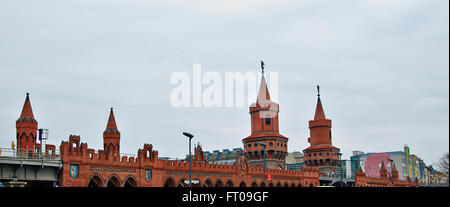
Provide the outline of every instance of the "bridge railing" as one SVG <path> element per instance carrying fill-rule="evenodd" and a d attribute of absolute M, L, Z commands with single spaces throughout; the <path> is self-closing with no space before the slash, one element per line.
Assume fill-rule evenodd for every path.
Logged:
<path fill-rule="evenodd" d="M 53 151 L 47 150 L 49 151 L 42 151 L 38 149 L 33 150 L 25 149 L 16 149 L 4 148 L 0 148 L 0 157 L 4 157 L 20 159 L 32 159 L 49 160 L 58 159 L 60 158 L 59 151 L 55 150 Z"/>

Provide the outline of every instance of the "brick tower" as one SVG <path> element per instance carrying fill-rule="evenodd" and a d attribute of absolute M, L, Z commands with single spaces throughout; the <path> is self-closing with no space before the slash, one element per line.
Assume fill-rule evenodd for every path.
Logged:
<path fill-rule="evenodd" d="M 107 126 L 103 134 L 104 152 L 108 154 L 114 155 L 118 155 L 120 152 L 120 132 L 118 131 L 113 111 L 113 107 L 111 109 L 108 121 Z"/>
<path fill-rule="evenodd" d="M 249 107 L 251 118 L 251 135 L 243 139 L 245 157 L 250 165 L 251 166 L 264 166 L 264 147 L 256 143 L 262 143 L 266 144 L 266 168 L 285 169 L 285 158 L 287 154 L 287 145 L 288 139 L 279 133 L 278 115 L 279 111 L 279 105 L 271 100 L 264 75 L 264 68 L 262 68 L 262 73 L 261 82 L 256 102 Z"/>
<path fill-rule="evenodd" d="M 32 150 L 34 151 L 36 143 L 37 135 L 38 122 L 35 120 L 32 109 L 31 104 L 29 97 L 29 93 L 27 93 L 26 98 L 21 114 L 19 118 L 16 122 L 17 142 L 17 149 L 21 149 L 22 152 L 25 152 L 22 150 Z"/>
<path fill-rule="evenodd" d="M 311 166 L 318 166 L 320 173 L 325 176 L 331 176 L 336 175 L 336 166 L 338 166 L 340 158 L 339 155 L 340 149 L 332 145 L 332 138 L 331 129 L 332 123 L 330 119 L 326 119 L 324 111 L 321 103 L 319 86 L 317 86 L 318 92 L 318 99 L 315 114 L 314 120 L 309 120 L 310 137 L 307 139 L 311 146 L 303 150 L 305 157 L 305 161 L 306 165 Z"/>

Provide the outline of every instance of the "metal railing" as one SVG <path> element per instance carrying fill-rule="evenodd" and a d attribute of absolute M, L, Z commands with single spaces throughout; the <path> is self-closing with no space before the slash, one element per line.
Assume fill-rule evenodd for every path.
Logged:
<path fill-rule="evenodd" d="M 16 149 L 4 148 L 0 148 L 0 157 L 14 158 L 19 159 L 30 159 L 49 160 L 60 159 L 59 152 L 55 150 L 42 151 L 38 149 L 33 150 L 25 149 Z"/>

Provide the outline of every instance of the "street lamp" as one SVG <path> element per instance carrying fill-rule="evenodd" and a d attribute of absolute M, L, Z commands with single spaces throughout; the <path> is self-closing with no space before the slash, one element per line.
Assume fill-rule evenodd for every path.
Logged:
<path fill-rule="evenodd" d="M 393 160 L 391 159 L 389 159 L 387 160 L 391 162 L 391 174 L 392 184 L 394 185 L 393 171 Z"/>
<path fill-rule="evenodd" d="M 189 187 L 192 187 L 191 172 L 191 140 L 194 136 L 192 134 L 185 132 L 183 132 L 183 136 L 184 135 L 189 138 Z"/>
<path fill-rule="evenodd" d="M 339 160 L 340 175 L 340 187 L 343 187 L 343 183 L 342 168 L 342 158 L 341 160 L 342 153 L 339 152 L 338 154 L 340 159 Z"/>
<path fill-rule="evenodd" d="M 267 187 L 266 167 L 266 160 L 265 156 L 266 152 L 265 153 L 266 149 L 266 146 L 268 146 L 264 143 L 263 143 L 259 142 L 261 143 L 256 143 L 264 147 L 263 153 L 264 161 L 264 179 L 265 187 Z"/>

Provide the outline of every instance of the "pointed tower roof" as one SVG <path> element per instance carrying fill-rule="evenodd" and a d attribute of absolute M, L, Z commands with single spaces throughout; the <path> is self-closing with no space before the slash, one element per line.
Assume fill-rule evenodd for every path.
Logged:
<path fill-rule="evenodd" d="M 26 93 L 26 99 L 24 104 L 23 107 L 20 117 L 19 117 L 18 121 L 29 120 L 35 121 L 32 109 L 31 104 L 29 97 L 29 93 Z"/>
<path fill-rule="evenodd" d="M 318 92 L 318 98 L 315 114 L 314 120 L 324 120 L 326 119 L 324 111 L 322 105 L 320 97 L 320 88 L 321 87 L 317 86 Z"/>
<path fill-rule="evenodd" d="M 263 70 L 261 78 L 261 82 L 257 98 L 257 104 L 262 103 L 266 101 L 270 101 L 270 95 L 268 89 L 267 84 L 265 80 L 264 72 Z"/>
<path fill-rule="evenodd" d="M 381 170 L 385 170 L 384 160 L 383 162 L 382 160 L 381 166 Z"/>
<path fill-rule="evenodd" d="M 111 109 L 107 125 L 105 132 L 119 132 L 117 127 L 113 111 L 113 110 L 112 106 Z"/>
<path fill-rule="evenodd" d="M 393 165 L 393 170 L 394 172 L 397 171 L 395 163 Z"/>

